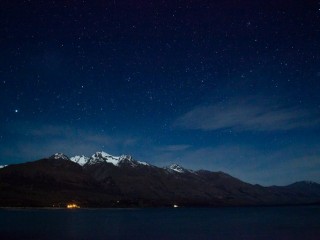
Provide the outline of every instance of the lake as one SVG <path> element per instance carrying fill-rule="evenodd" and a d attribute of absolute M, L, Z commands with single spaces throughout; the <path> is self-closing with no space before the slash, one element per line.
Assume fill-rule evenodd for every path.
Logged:
<path fill-rule="evenodd" d="M 246 240 L 253 239 L 279 239 L 283 240 L 287 239 L 320 240 L 320 206 L 300 206 L 298 207 L 253 207 L 201 208 L 168 208 L 146 209 L 74 209 L 70 210 L 60 209 L 0 209 L 0 239 L 117 239 L 234 239 L 242 239 Z"/>

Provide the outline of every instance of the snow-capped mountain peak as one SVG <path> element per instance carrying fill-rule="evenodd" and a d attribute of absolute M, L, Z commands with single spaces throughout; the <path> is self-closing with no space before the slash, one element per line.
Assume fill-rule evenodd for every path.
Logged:
<path fill-rule="evenodd" d="M 133 159 L 131 155 L 122 155 L 118 158 L 120 158 L 120 160 L 125 160 L 125 159 L 129 161 L 132 161 Z"/>
<path fill-rule="evenodd" d="M 145 162 L 142 162 L 134 160 L 132 156 L 128 155 L 114 156 L 105 152 L 101 151 L 102 152 L 97 152 L 90 157 L 91 158 L 84 156 L 79 156 L 71 157 L 70 160 L 82 166 L 86 164 L 91 165 L 101 163 L 110 163 L 114 165 L 115 166 L 121 166 L 128 165 L 134 167 L 135 167 L 139 165 L 143 165 L 147 166 L 150 165 Z"/>
<path fill-rule="evenodd" d="M 88 162 L 89 158 L 83 155 L 79 156 L 75 156 L 70 158 L 70 160 L 76 163 L 77 163 L 82 166 Z"/>
<path fill-rule="evenodd" d="M 61 153 L 56 153 L 49 158 L 53 159 L 57 159 L 70 160 L 65 154 Z"/>
<path fill-rule="evenodd" d="M 111 163 L 116 166 L 118 166 L 118 165 L 120 158 L 121 157 L 113 156 L 105 152 L 101 151 L 102 152 L 97 152 L 91 156 L 92 157 L 88 160 L 88 164 L 92 165 L 93 164 L 100 163 L 104 162 Z"/>
<path fill-rule="evenodd" d="M 130 155 L 121 155 L 119 158 L 119 164 L 121 165 L 125 164 L 129 164 L 130 166 L 135 167 L 139 165 L 143 165 L 148 166 L 150 165 L 148 163 L 134 160 L 132 156 Z"/>
<path fill-rule="evenodd" d="M 168 167 L 166 167 L 167 170 L 176 172 L 180 173 L 184 173 L 189 171 L 185 169 L 184 168 L 177 164 L 173 164 Z"/>

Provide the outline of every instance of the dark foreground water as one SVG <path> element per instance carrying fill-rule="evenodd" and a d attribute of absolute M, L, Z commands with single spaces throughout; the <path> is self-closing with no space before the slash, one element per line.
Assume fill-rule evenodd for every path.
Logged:
<path fill-rule="evenodd" d="M 83 209 L 73 210 L 5 209 L 0 209 L 0 240 L 11 239 L 176 239 L 242 239 L 246 240 L 253 239 L 279 239 L 284 240 L 289 239 L 320 240 L 320 206 L 305 206 L 303 207 L 220 208 L 214 208 L 142 209 L 109 209 L 89 210 Z"/>

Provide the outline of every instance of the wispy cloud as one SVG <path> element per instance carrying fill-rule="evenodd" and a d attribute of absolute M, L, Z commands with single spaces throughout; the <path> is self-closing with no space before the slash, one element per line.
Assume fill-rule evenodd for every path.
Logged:
<path fill-rule="evenodd" d="M 160 151 L 167 152 L 176 152 L 185 150 L 191 147 L 192 146 L 188 145 L 181 144 L 179 145 L 169 145 L 163 146 L 156 148 Z"/>
<path fill-rule="evenodd" d="M 179 164 L 186 168 L 196 170 L 201 169 L 205 169 L 213 171 L 223 171 L 246 182 L 254 184 L 269 185 L 285 185 L 302 180 L 310 180 L 320 182 L 320 156 L 319 145 L 313 146 L 297 146 L 295 145 L 275 150 L 256 149 L 248 145 L 232 144 L 227 145 L 222 145 L 213 147 L 199 148 L 190 147 L 182 151 L 167 151 L 165 147 L 151 150 L 147 159 L 152 163 L 162 166 L 167 166 L 173 163 Z"/>
<path fill-rule="evenodd" d="M 280 106 L 275 103 L 265 103 L 257 101 L 252 98 L 243 100 L 235 99 L 227 102 L 223 102 L 210 105 L 206 105 L 198 106 L 178 118 L 174 124 L 177 127 L 189 129 L 197 129 L 206 131 L 211 130 L 226 129 L 230 128 L 239 131 L 245 131 L 249 130 L 260 131 L 290 130 L 292 129 L 310 127 L 320 124 L 320 118 L 313 112 L 295 107 Z"/>
<path fill-rule="evenodd" d="M 189 145 L 179 144 L 181 145 L 169 145 L 152 147 L 144 157 L 148 161 L 159 166 L 167 166 L 176 163 L 188 168 L 196 170 L 203 169 L 209 169 L 215 171 L 225 171 L 230 173 L 231 170 L 235 170 L 238 165 L 252 167 L 257 162 L 255 156 L 257 155 L 257 151 L 247 146 L 231 145 L 223 145 L 212 147 L 200 147 L 200 148 Z"/>

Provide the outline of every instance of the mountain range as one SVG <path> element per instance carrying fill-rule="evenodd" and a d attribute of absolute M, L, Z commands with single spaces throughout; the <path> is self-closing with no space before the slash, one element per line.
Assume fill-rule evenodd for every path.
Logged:
<path fill-rule="evenodd" d="M 64 207 L 71 203 L 84 207 L 160 207 L 183 206 L 245 206 L 315 204 L 320 204 L 320 184 L 306 181 L 293 183 L 287 186 L 275 186 L 267 187 L 246 183 L 223 172 L 215 172 L 204 170 L 195 171 L 186 169 L 176 164 L 163 168 L 133 159 L 130 155 L 113 156 L 104 152 L 97 152 L 90 157 L 82 156 L 68 157 L 61 153 L 56 153 L 50 157 L 30 162 L 5 166 L 0 167 L 0 207 Z"/>

